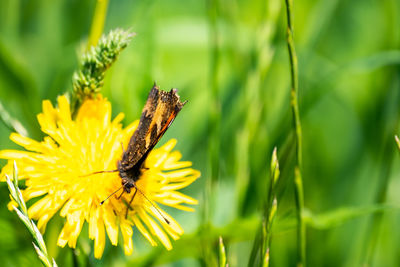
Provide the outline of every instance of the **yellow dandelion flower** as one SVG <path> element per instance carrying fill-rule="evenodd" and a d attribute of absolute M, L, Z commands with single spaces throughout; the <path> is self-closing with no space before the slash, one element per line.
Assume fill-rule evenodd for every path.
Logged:
<path fill-rule="evenodd" d="M 74 248 L 85 220 L 89 225 L 89 236 L 94 242 L 94 257 L 101 258 L 105 245 L 106 233 L 112 245 L 117 245 L 119 229 L 122 234 L 125 254 L 130 255 L 133 250 L 132 238 L 134 225 L 154 247 L 156 245 L 155 236 L 169 251 L 172 247 L 170 238 L 177 240 L 184 232 L 178 223 L 158 206 L 158 203 L 186 211 L 193 210 L 184 204 L 197 204 L 196 200 L 177 191 L 191 184 L 200 176 L 200 172 L 191 168 L 191 161 L 180 161 L 181 153 L 173 150 L 177 140 L 172 139 L 159 148 L 151 151 L 145 162 L 145 168 L 136 184 L 154 206 L 141 194 L 136 195 L 126 215 L 128 204 L 134 192 L 123 194 L 121 198 L 113 196 L 100 206 L 100 202 L 121 186 L 121 179 L 117 173 L 105 173 L 93 175 L 86 175 L 97 171 L 114 170 L 123 153 L 122 146 L 126 147 L 139 122 L 137 121 L 123 128 L 120 122 L 125 116 L 121 113 L 111 121 L 111 103 L 100 96 L 96 99 L 85 101 L 80 108 L 75 119 L 72 119 L 69 102 L 65 96 L 59 96 L 58 107 L 54 108 L 49 100 L 43 101 L 43 112 L 37 116 L 41 129 L 46 135 L 43 141 L 39 142 L 15 133 L 11 134 L 10 139 L 17 144 L 24 147 L 27 151 L 11 150 L 0 150 L 0 158 L 9 160 L 7 165 L 2 169 L 1 176 L 12 173 L 12 161 L 16 161 L 19 171 L 19 177 L 26 180 L 26 189 L 22 191 L 25 201 L 35 198 L 39 198 L 28 210 L 29 216 L 38 221 L 38 228 L 44 233 L 48 221 L 58 212 L 65 218 L 65 224 L 58 238 L 58 245 L 63 247 L 67 244 Z M 164 221 L 163 216 L 168 220 L 169 224 Z"/>

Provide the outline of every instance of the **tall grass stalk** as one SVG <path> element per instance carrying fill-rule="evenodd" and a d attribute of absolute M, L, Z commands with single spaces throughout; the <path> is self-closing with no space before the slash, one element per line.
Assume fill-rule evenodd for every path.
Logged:
<path fill-rule="evenodd" d="M 211 217 L 214 200 L 213 195 L 215 184 L 219 177 L 220 133 L 220 124 L 221 118 L 218 82 L 218 74 L 220 57 L 218 37 L 218 27 L 217 23 L 218 13 L 218 0 L 208 0 L 207 3 L 209 29 L 210 51 L 210 65 L 209 82 L 211 90 L 210 101 L 210 110 L 208 116 L 208 156 L 209 160 L 208 165 L 210 166 L 208 174 L 206 178 L 206 187 L 204 192 L 203 219 L 202 227 L 203 242 L 202 246 L 203 250 L 203 259 L 207 266 L 217 266 L 217 260 L 213 244 L 214 240 L 208 236 L 211 228 Z"/>
<path fill-rule="evenodd" d="M 95 46 L 100 38 L 102 34 L 104 27 L 107 11 L 108 4 L 109 0 L 97 0 L 93 18 L 92 21 L 89 38 L 88 41 L 87 48 L 88 50 L 91 46 Z"/>
<path fill-rule="evenodd" d="M 305 266 L 305 255 L 306 245 L 305 236 L 306 230 L 304 222 L 302 218 L 302 214 L 304 207 L 304 198 L 302 177 L 301 173 L 302 165 L 302 133 L 298 103 L 298 66 L 297 57 L 295 49 L 293 29 L 293 0 L 285 0 L 287 20 L 287 40 L 290 64 L 291 82 L 290 105 L 291 105 L 293 122 L 293 128 L 296 138 L 296 161 L 294 173 L 296 210 L 297 216 L 297 266 Z"/>
<path fill-rule="evenodd" d="M 219 240 L 219 267 L 228 267 L 228 265 L 226 257 L 226 252 L 222 237 L 220 235 Z"/>
<path fill-rule="evenodd" d="M 30 232 L 33 237 L 35 242 L 32 243 L 37 253 L 39 258 L 45 267 L 56 267 L 57 265 L 55 261 L 48 254 L 46 246 L 43 238 L 35 223 L 29 218 L 27 208 L 21 192 L 18 186 L 18 170 L 16 164 L 14 160 L 14 166 L 13 179 L 10 179 L 6 174 L 6 180 L 11 197 L 14 202 L 13 208 L 14 210 Z M 17 205 L 16 207 L 15 202 Z"/>
<path fill-rule="evenodd" d="M 262 267 L 267 267 L 269 266 L 271 238 L 272 236 L 272 224 L 276 214 L 278 206 L 278 203 L 276 194 L 276 187 L 280 173 L 278 160 L 277 155 L 277 148 L 275 147 L 273 151 L 271 162 L 271 168 L 270 183 L 266 206 L 265 210 L 264 221 L 265 221 L 264 230 L 265 234 L 263 240 L 261 253 L 262 251 Z"/>
<path fill-rule="evenodd" d="M 399 150 L 400 150 L 400 140 L 398 136 L 396 134 L 395 137 L 395 141 Z"/>
<path fill-rule="evenodd" d="M 277 184 L 280 173 L 276 146 L 273 151 L 271 159 L 270 172 L 270 178 L 268 192 L 264 205 L 264 210 L 263 221 L 260 229 L 259 229 L 255 239 L 250 257 L 248 266 L 258 266 L 267 267 L 269 266 L 270 252 L 270 248 L 272 233 L 272 224 L 276 214 L 278 205 L 277 196 Z"/>

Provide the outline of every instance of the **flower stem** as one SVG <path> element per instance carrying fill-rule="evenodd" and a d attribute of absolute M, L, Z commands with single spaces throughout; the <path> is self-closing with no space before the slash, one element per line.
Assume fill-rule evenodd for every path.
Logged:
<path fill-rule="evenodd" d="M 301 173 L 302 163 L 302 133 L 301 126 L 298 103 L 298 65 L 293 36 L 293 16 L 292 12 L 293 6 L 293 0 L 285 0 L 287 17 L 287 40 L 290 64 L 291 80 L 291 86 L 290 103 L 292 111 L 293 121 L 293 127 L 296 137 L 296 161 L 294 178 L 295 180 L 295 195 L 297 219 L 297 261 L 297 266 L 305 266 L 305 251 L 306 247 L 305 234 L 306 232 L 305 225 L 302 219 L 302 213 L 304 206 L 304 198 L 302 177 Z"/>
<path fill-rule="evenodd" d="M 88 49 L 92 46 L 96 45 L 103 32 L 104 26 L 107 10 L 109 0 L 97 0 L 96 3 L 95 10 L 91 26 L 90 33 L 87 46 Z"/>

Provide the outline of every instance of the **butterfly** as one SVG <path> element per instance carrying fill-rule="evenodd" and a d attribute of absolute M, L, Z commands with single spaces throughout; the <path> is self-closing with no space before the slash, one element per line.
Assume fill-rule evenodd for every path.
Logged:
<path fill-rule="evenodd" d="M 145 105 L 142 111 L 141 117 L 137 128 L 130 139 L 129 143 L 126 150 L 123 149 L 122 159 L 117 164 L 117 170 L 107 172 L 114 172 L 118 171 L 121 179 L 122 186 L 99 204 L 102 204 L 110 197 L 121 189 L 124 189 L 119 198 L 125 193 L 130 193 L 133 187 L 135 191 L 129 203 L 128 210 L 137 192 L 139 192 L 158 210 L 154 205 L 137 186 L 136 183 L 140 178 L 142 172 L 145 168 L 144 164 L 148 156 L 153 149 L 172 123 L 180 111 L 187 102 L 181 102 L 176 89 L 172 89 L 168 92 L 160 90 L 156 83 L 152 88 L 149 94 Z M 169 223 L 165 217 L 164 220 Z"/>

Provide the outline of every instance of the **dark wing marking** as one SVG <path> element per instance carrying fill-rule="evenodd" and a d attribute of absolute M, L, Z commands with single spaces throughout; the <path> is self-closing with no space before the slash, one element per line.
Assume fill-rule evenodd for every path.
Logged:
<path fill-rule="evenodd" d="M 186 102 L 181 102 L 175 88 L 168 92 L 162 91 L 155 85 L 151 90 L 142 112 L 138 127 L 131 138 L 127 149 L 124 153 L 121 161 L 122 167 L 126 170 L 133 168 L 138 168 L 143 164 L 149 153 L 154 147 L 164 134 Z"/>
<path fill-rule="evenodd" d="M 152 150 L 161 138 L 172 123 L 175 118 L 177 114 L 176 112 L 174 115 L 171 115 L 171 119 L 170 123 L 166 124 L 165 127 L 160 133 L 154 140 L 154 141 L 150 146 L 145 153 L 137 163 L 132 167 L 133 169 L 137 168 L 139 169 L 142 165 L 146 159 L 150 151 L 152 151 Z"/>

